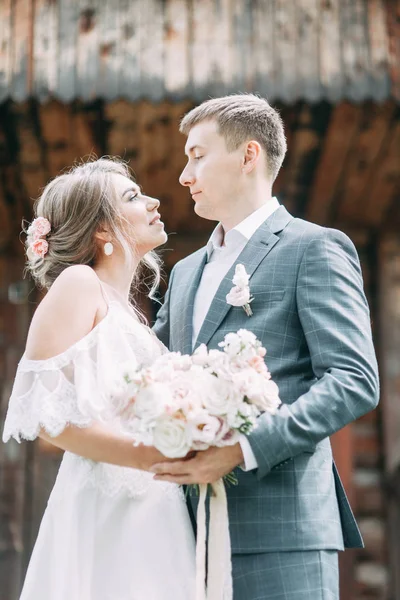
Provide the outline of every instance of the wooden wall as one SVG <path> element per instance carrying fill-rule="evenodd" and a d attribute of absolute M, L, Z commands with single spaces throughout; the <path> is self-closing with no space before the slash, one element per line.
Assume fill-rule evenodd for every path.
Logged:
<path fill-rule="evenodd" d="M 124 98 L 134 101 L 144 98 L 153 100 L 190 98 L 201 99 L 208 96 L 240 91 L 256 91 L 275 101 L 292 102 L 298 99 L 339 101 L 345 99 L 356 101 L 400 98 L 399 1 L 394 0 L 205 0 L 3 0 L 0 4 L 0 101 L 10 98 L 20 102 L 32 96 L 41 100 L 56 97 L 63 101 Z"/>
<path fill-rule="evenodd" d="M 21 284 L 22 246 L 18 238 L 21 218 L 31 218 L 32 200 L 51 177 L 89 153 L 119 155 L 129 161 L 145 191 L 162 199 L 161 212 L 171 235 L 164 256 L 167 270 L 182 257 L 204 244 L 214 224 L 195 217 L 190 194 L 176 181 L 185 163 L 183 148 L 185 140 L 178 132 L 178 120 L 193 103 L 147 102 L 130 103 L 126 101 L 63 104 L 54 100 L 43 104 L 31 100 L 21 103 L 7 102 L 0 106 L 0 367 L 1 386 L 0 423 L 4 416 L 10 387 L 18 358 L 22 351 L 26 329 L 34 305 L 30 289 Z M 345 230 L 355 242 L 361 257 L 366 287 L 371 306 L 374 333 L 377 340 L 380 330 L 378 316 L 393 279 L 380 267 L 388 261 L 388 251 L 380 254 L 382 236 L 400 225 L 399 195 L 400 119 L 399 107 L 393 102 L 332 105 L 324 101 L 313 105 L 302 102 L 280 106 L 287 132 L 289 151 L 274 190 L 280 200 L 295 215 Z M 365 551 L 349 553 L 342 570 L 347 596 L 343 593 L 342 600 L 387 600 L 389 595 L 387 515 L 389 510 L 385 485 L 384 452 L 381 437 L 388 429 L 381 428 L 382 412 L 379 408 L 338 434 L 334 440 L 339 467 L 345 479 L 366 543 Z M 14 600 L 58 464 L 59 454 L 43 443 L 10 445 L 0 445 L 0 587 L 7 582 L 8 590 L 4 600 Z M 397 340 L 386 348 L 386 336 L 380 344 L 391 360 L 397 360 Z M 390 425 L 395 404 L 385 401 L 384 417 Z M 395 307 L 394 296 L 390 306 Z"/>

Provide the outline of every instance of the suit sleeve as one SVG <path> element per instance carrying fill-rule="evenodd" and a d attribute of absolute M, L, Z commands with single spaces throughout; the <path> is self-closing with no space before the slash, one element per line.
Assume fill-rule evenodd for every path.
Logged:
<path fill-rule="evenodd" d="M 371 334 L 369 310 L 364 293 L 360 264 L 354 246 L 347 236 L 339 231 L 324 229 L 319 237 L 310 241 L 305 251 L 299 267 L 296 291 L 297 308 L 300 321 L 309 350 L 315 382 L 308 391 L 291 404 L 283 404 L 275 416 L 264 414 L 259 419 L 259 427 L 248 437 L 258 465 L 257 477 L 262 478 L 275 466 L 303 452 L 312 452 L 320 441 L 376 407 L 379 399 L 379 384 L 377 364 Z"/>
<path fill-rule="evenodd" d="M 170 312 L 170 293 L 172 286 L 174 272 L 174 268 L 173 268 L 170 275 L 169 282 L 163 305 L 162 305 L 157 314 L 156 321 L 153 327 L 154 332 L 167 348 L 170 348 L 170 320 L 169 316 Z"/>

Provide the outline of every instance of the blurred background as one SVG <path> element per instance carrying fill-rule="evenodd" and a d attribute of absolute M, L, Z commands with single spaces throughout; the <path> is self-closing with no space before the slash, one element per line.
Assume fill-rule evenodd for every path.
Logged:
<path fill-rule="evenodd" d="M 183 137 L 178 132 L 179 120 L 187 110 L 208 97 L 247 91 L 264 95 L 280 111 L 285 124 L 289 150 L 273 192 L 293 215 L 345 231 L 355 243 L 361 258 L 381 373 L 382 395 L 379 408 L 332 437 L 336 461 L 364 537 L 366 548 L 341 555 L 341 600 L 400 600 L 400 83 L 400 0 L 0 0 L 0 423 L 1 429 L 17 363 L 24 347 L 28 325 L 38 299 L 31 282 L 23 278 L 24 256 L 20 236 L 22 218 L 31 219 L 33 200 L 49 179 L 84 156 L 112 154 L 128 160 L 145 192 L 161 199 L 161 213 L 170 236 L 164 256 L 167 274 L 174 263 L 206 242 L 214 224 L 195 217 L 189 193 L 178 184 L 178 177 L 185 163 Z M 43 511 L 58 468 L 61 452 L 41 441 L 21 444 L 0 444 L 0 600 L 17 600 Z M 151 319 L 155 308 L 141 300 Z"/>

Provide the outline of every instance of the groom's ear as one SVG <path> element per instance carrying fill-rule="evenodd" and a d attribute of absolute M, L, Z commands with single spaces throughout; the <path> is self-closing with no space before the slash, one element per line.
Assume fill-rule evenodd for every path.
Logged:
<path fill-rule="evenodd" d="M 250 141 L 246 142 L 244 149 L 243 161 L 242 168 L 242 172 L 247 174 L 251 173 L 257 164 L 261 157 L 262 153 L 262 149 L 260 144 L 255 139 Z"/>

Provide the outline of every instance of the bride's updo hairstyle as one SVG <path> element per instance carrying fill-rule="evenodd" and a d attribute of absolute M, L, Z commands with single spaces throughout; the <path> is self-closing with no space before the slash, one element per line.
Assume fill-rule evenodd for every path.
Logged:
<path fill-rule="evenodd" d="M 47 185 L 35 204 L 35 218 L 42 217 L 35 223 L 49 223 L 51 230 L 41 237 L 38 243 L 42 252 L 32 253 L 32 240 L 29 229 L 26 244 L 28 258 L 27 269 L 39 287 L 48 289 L 63 270 L 72 265 L 83 264 L 94 267 L 99 248 L 94 235 L 103 227 L 107 228 L 113 239 L 121 245 L 128 264 L 133 260 L 133 251 L 129 240 L 133 237 L 128 235 L 129 225 L 118 209 L 117 198 L 113 175 L 121 175 L 133 180 L 129 167 L 118 159 L 102 158 L 74 166 L 71 170 L 58 176 Z M 135 282 L 139 279 L 143 266 L 150 270 L 152 276 L 148 286 L 150 298 L 157 288 L 160 280 L 160 259 L 153 250 L 143 257 L 135 274 Z"/>

